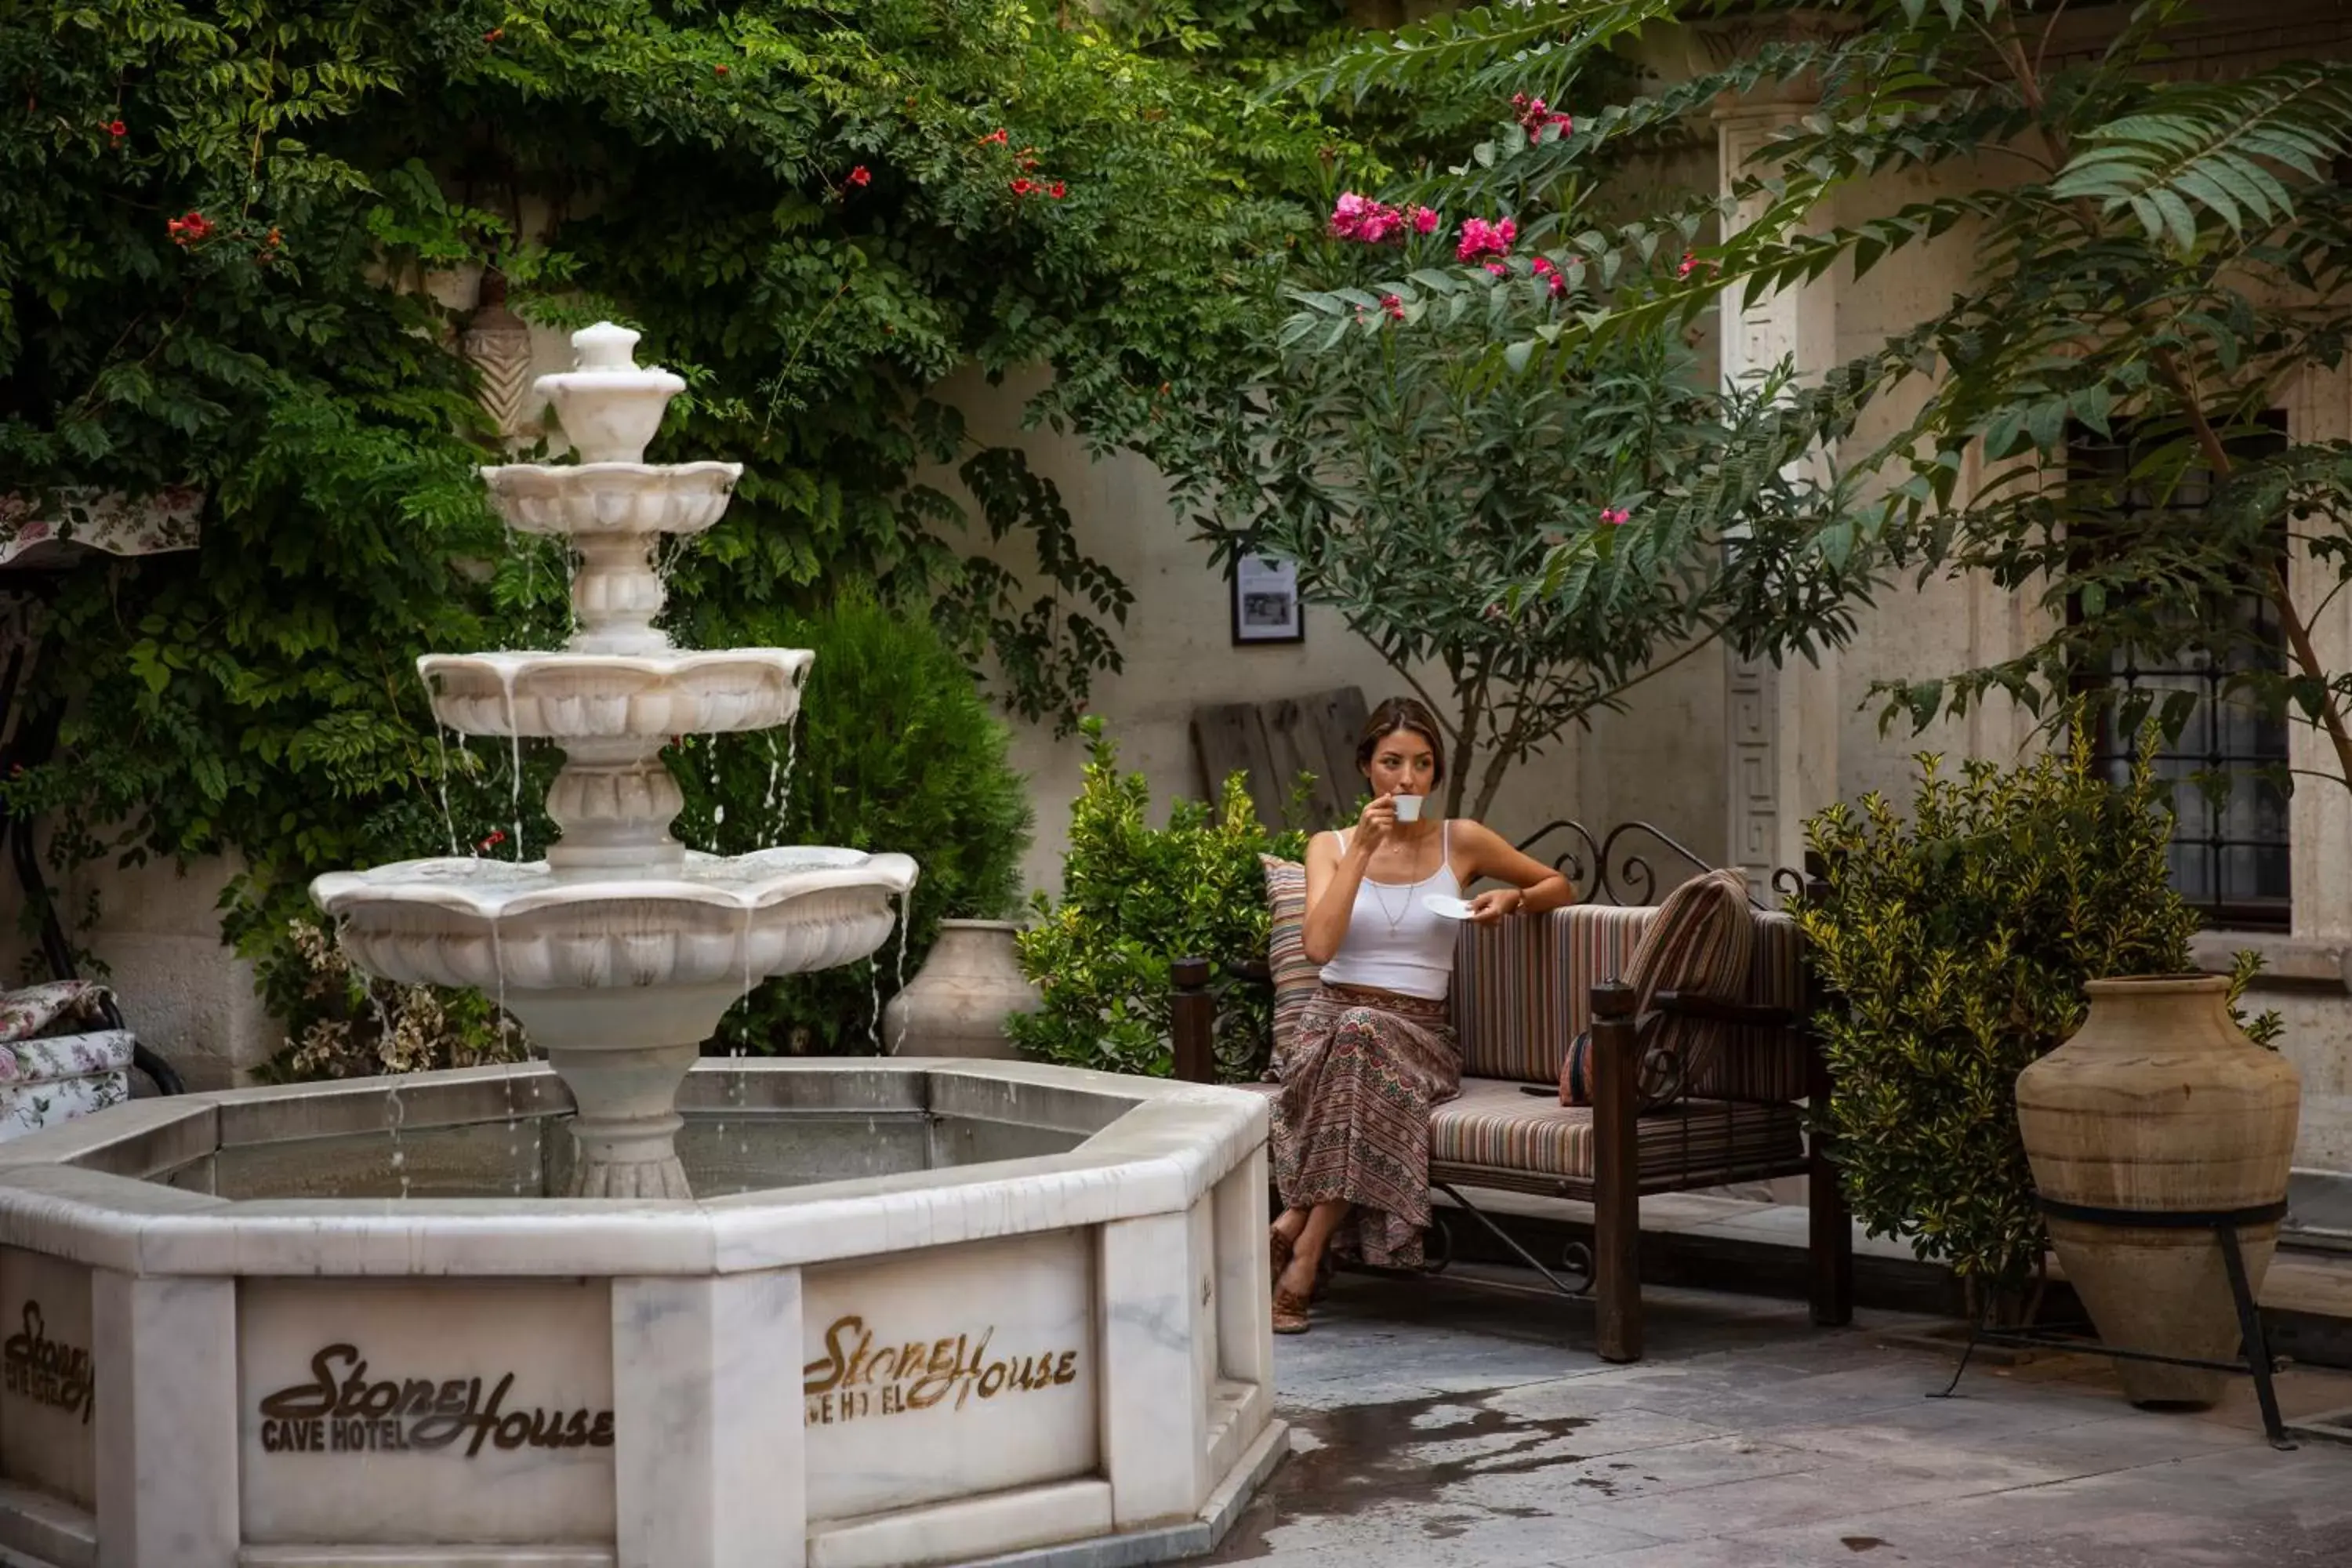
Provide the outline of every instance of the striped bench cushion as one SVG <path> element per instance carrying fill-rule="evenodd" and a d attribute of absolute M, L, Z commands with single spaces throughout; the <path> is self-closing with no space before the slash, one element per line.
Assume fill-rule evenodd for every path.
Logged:
<path fill-rule="evenodd" d="M 1507 921 L 1492 926 L 1465 923 L 1458 939 L 1452 1009 L 1467 1076 L 1557 1085 L 1568 1047 L 1591 1022 L 1591 988 L 1600 981 L 1623 977 L 1654 909 L 1577 904 L 1537 918 Z M 1695 1073 L 1687 1092 L 1700 1098 L 1761 1101 L 1790 1101 L 1806 1094 L 1805 1055 L 1801 1038 L 1791 1029 L 1747 1027 L 1730 1031 L 1723 1047 Z M 1804 996 L 1801 938 L 1793 921 L 1781 913 L 1759 913 L 1749 960 L 1749 1002 L 1796 1008 Z"/>
<path fill-rule="evenodd" d="M 1277 1079 L 1294 1040 L 1297 1023 L 1320 980 L 1320 968 L 1307 958 L 1303 943 L 1306 895 L 1305 868 L 1300 863 L 1262 853 L 1259 857 L 1265 879 L 1270 915 L 1267 955 L 1274 995 L 1271 1026 L 1273 1056 L 1268 1068 Z"/>
<path fill-rule="evenodd" d="M 1718 1049 L 1694 1066 L 1687 1091 L 1696 1097 L 1755 1101 L 1789 1101 L 1808 1095 L 1806 1051 L 1797 1031 L 1782 1027 L 1741 1026 L 1726 1030 Z M 1806 998 L 1801 935 L 1793 919 L 1775 911 L 1758 913 L 1745 1000 L 1760 1005 L 1801 1010 Z"/>
<path fill-rule="evenodd" d="M 1575 904 L 1535 918 L 1507 920 L 1492 926 L 1465 922 L 1457 944 L 1452 1009 L 1466 1075 L 1556 1084 L 1569 1045 L 1590 1023 L 1591 987 L 1596 981 L 1622 975 L 1652 910 Z"/>
<path fill-rule="evenodd" d="M 1644 1112 L 1676 1099 L 1696 1068 L 1711 1063 L 1726 1042 L 1727 1030 L 1720 1023 L 1676 1015 L 1652 1016 L 1655 995 L 1664 991 L 1686 992 L 1701 998 L 1738 1001 L 1751 966 L 1755 933 L 1744 875 L 1737 868 L 1718 868 L 1693 876 L 1671 890 L 1645 928 L 1624 976 L 1635 992 L 1635 1012 L 1643 1021 L 1640 1106 Z"/>
<path fill-rule="evenodd" d="M 1527 1095 L 1517 1082 L 1465 1077 L 1460 1097 L 1437 1107 L 1432 1114 L 1430 1155 L 1433 1164 L 1588 1183 L 1593 1174 L 1593 1121 L 1590 1107 L 1568 1107 Z M 1805 1154 L 1800 1112 L 1790 1105 L 1691 1100 L 1637 1120 L 1639 1176 L 1644 1189 L 1671 1185 L 1687 1175 L 1735 1179 L 1741 1173 L 1801 1167 Z"/>

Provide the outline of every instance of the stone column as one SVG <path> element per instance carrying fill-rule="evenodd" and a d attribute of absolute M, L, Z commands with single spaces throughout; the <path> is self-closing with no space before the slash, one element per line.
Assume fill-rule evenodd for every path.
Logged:
<path fill-rule="evenodd" d="M 1188 1214 L 1168 1214 L 1115 1222 L 1101 1227 L 1098 1296 L 1103 1331 L 1101 1373 L 1103 1469 L 1111 1486 L 1114 1527 L 1120 1530 L 1192 1517 L 1206 1493 L 1207 1393 L 1195 1356 L 1195 1318 L 1214 1299 L 1207 1259 L 1194 1257 L 1192 1221 Z"/>
<path fill-rule="evenodd" d="M 1838 657 L 1825 649 L 1817 666 L 1798 657 L 1784 664 L 1742 658 L 1727 647 L 1727 861 L 1744 870 L 1759 898 L 1775 903 L 1769 888 L 1775 870 L 1802 866 L 1803 818 L 1838 797 L 1839 708 Z M 1736 296 L 1726 295 L 1719 327 L 1719 368 L 1727 384 L 1742 384 L 1790 359 L 1801 377 L 1816 376 L 1836 363 L 1836 270 L 1817 280 L 1740 305 Z M 1717 111 L 1720 189 L 1727 197 L 1771 133 L 1804 112 L 1804 103 L 1785 99 L 1727 103 Z M 1734 230 L 1761 215 L 1764 198 L 1745 200 L 1732 221 Z"/>
<path fill-rule="evenodd" d="M 1270 1392 L 1274 1378 L 1265 1194 L 1270 1190 L 1267 1151 L 1263 1144 L 1214 1188 L 1217 1339 L 1222 1376 Z"/>
<path fill-rule="evenodd" d="M 240 1551 L 236 1285 L 231 1279 L 138 1277 L 100 1268 L 92 1273 L 92 1356 L 95 1371 L 96 1522 L 99 1568 L 235 1568 Z"/>
<path fill-rule="evenodd" d="M 612 1284 L 617 1568 L 732 1568 L 753 1563 L 795 1568 L 805 1560 L 806 1498 L 802 1384 L 802 1280 L 797 1268 L 724 1277 L 621 1279 Z"/>
<path fill-rule="evenodd" d="M 2352 793 L 2332 780 L 2342 771 L 2326 732 L 2291 711 L 2288 728 L 2289 765 L 2297 771 L 2289 807 L 2291 920 L 2294 938 L 2320 943 L 2346 944 L 2352 933 Z M 2336 592 L 2339 580 L 2337 562 L 2313 554 L 2306 541 L 2298 539 L 2290 566 L 2291 589 L 2324 670 L 2337 674 L 2352 668 L 2352 591 Z M 2290 439 L 2298 442 L 2352 440 L 2352 374 L 2306 369 L 2286 396 Z"/>

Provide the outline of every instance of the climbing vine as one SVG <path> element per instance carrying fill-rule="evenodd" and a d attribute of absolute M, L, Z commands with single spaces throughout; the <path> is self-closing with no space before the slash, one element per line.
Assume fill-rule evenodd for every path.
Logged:
<path fill-rule="evenodd" d="M 62 716 L 55 761 L 5 782 L 11 806 L 46 815 L 56 858 L 234 857 L 225 927 L 297 1011 L 310 972 L 282 958 L 308 879 L 320 869 L 547 834 L 536 812 L 554 755 L 443 742 L 412 671 L 423 650 L 554 645 L 563 634 L 563 563 L 500 530 L 471 471 L 495 447 L 452 342 L 484 268 L 498 268 L 523 316 L 550 330 L 607 315 L 642 329 L 641 353 L 689 381 L 651 458 L 739 458 L 748 475 L 725 521 L 673 563 L 672 629 L 688 646 L 746 640 L 861 582 L 898 614 L 930 618 L 1013 714 L 1069 722 L 1117 654 L 1128 588 L 1076 548 L 1062 497 L 1014 451 L 978 444 L 936 387 L 962 366 L 993 381 L 1030 365 L 1055 373 L 1030 412 L 1105 446 L 1151 444 L 1216 396 L 1274 291 L 1263 265 L 1318 182 L 1318 127 L 1112 15 L 1002 0 L 881 0 L 845 12 L 782 0 L 352 0 L 327 7 L 282 0 L 57 0 L 14 8 L 0 34 L 0 463 L 19 519 L 54 517 L 91 495 L 203 494 L 196 551 L 80 565 L 49 585 L 21 712 Z"/>

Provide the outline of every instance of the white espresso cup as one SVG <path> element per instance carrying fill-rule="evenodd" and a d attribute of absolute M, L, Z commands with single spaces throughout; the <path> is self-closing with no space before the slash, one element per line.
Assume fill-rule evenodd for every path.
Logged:
<path fill-rule="evenodd" d="M 1406 823 L 1416 822 L 1421 818 L 1424 797 L 1410 794 L 1398 794 L 1391 798 L 1396 819 L 1400 822 Z"/>

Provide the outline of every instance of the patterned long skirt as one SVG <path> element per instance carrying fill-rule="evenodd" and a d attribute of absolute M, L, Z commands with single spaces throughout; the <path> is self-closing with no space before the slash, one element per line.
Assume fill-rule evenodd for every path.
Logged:
<path fill-rule="evenodd" d="M 1332 1239 L 1338 1257 L 1397 1268 L 1418 1268 L 1423 1261 L 1423 1232 L 1428 1225 L 1428 1132 L 1431 1109 L 1459 1093 L 1460 1061 L 1445 1004 L 1328 984 L 1310 996 L 1281 1069 L 1281 1087 L 1273 1103 L 1271 1136 L 1276 1188 L 1286 1206 L 1305 1207 L 1337 1198 L 1353 1205 Z"/>

